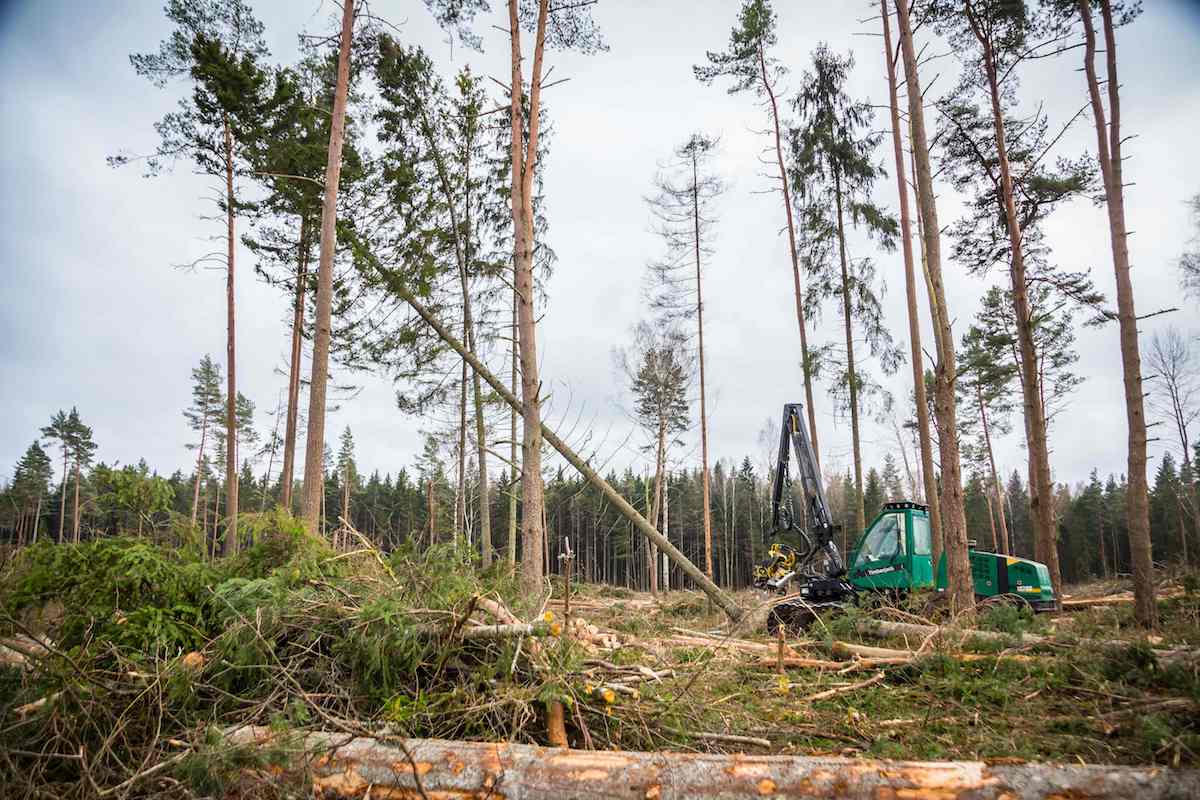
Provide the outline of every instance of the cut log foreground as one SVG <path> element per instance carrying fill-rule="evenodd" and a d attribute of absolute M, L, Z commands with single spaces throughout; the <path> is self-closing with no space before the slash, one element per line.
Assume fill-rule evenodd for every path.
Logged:
<path fill-rule="evenodd" d="M 936 637 L 948 642 L 960 643 L 974 639 L 978 640 L 1003 643 L 1016 641 L 1023 645 L 1081 645 L 1103 648 L 1126 648 L 1137 643 L 1132 641 L 1112 640 L 1078 639 L 1071 641 L 1057 641 L 1050 637 L 1032 634 L 1011 635 L 1003 633 L 948 626 L 942 627 L 909 623 L 874 620 L 864 620 L 856 624 L 856 631 L 864 636 L 917 638 Z M 1154 655 L 1161 663 L 1181 663 L 1188 664 L 1200 661 L 1200 650 L 1184 648 L 1174 649 L 1163 649 L 1153 648 Z"/>
<path fill-rule="evenodd" d="M 581 751 L 512 744 L 411 739 L 404 742 L 412 760 L 401 748 L 387 746 L 377 740 L 325 733 L 309 733 L 300 743 L 313 757 L 310 763 L 314 796 L 326 798 L 506 798 L 510 800 L 577 798 L 730 798 L 761 797 L 878 799 L 883 798 L 993 799 L 1074 798 L 1121 798 L 1149 800 L 1200 796 L 1200 771 L 1149 767 L 1121 767 L 1044 764 L 989 765 L 982 762 L 908 762 L 825 757 Z M 234 729 L 228 739 L 249 746 L 267 746 L 274 734 L 265 727 Z"/>

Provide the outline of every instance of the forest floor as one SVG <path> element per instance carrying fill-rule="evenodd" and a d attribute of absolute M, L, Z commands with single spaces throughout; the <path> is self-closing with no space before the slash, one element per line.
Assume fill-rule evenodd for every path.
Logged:
<path fill-rule="evenodd" d="M 671 676 L 639 683 L 636 697 L 619 696 L 615 715 L 627 720 L 653 718 L 668 721 L 654 728 L 625 723 L 611 737 L 628 750 L 695 747 L 777 753 L 832 754 L 914 759 L 1067 761 L 1079 763 L 1200 765 L 1200 659 L 1163 663 L 1152 648 L 1200 648 L 1200 597 L 1192 578 L 1187 592 L 1174 580 L 1164 580 L 1160 631 L 1148 638 L 1134 625 L 1131 602 L 1117 602 L 1055 614 L 1034 614 L 1004 605 L 983 610 L 968 627 L 1005 634 L 1006 641 L 925 642 L 918 637 L 863 637 L 858 622 L 865 618 L 923 621 L 905 609 L 883 605 L 825 619 L 810 627 L 803 638 L 788 634 L 780 670 L 779 641 L 760 631 L 730 631 L 726 621 L 698 592 L 671 592 L 659 598 L 605 587 L 583 587 L 571 610 L 597 626 L 619 632 L 623 643 L 604 658 L 612 664 L 640 664 Z M 1115 580 L 1068 588 L 1068 599 L 1119 598 L 1131 588 L 1128 581 Z M 890 664 L 869 648 L 881 648 L 917 654 Z M 738 598 L 745 608 L 763 602 L 758 593 L 745 592 Z M 1049 637 L 1054 643 L 1023 644 L 1022 633 Z M 834 642 L 861 645 L 859 657 Z"/>
<path fill-rule="evenodd" d="M 0 558 L 0 783 L 12 797 L 167 797 L 302 796 L 306 780 L 279 781 L 296 763 L 309 764 L 302 736 L 322 732 L 392 743 L 408 738 L 548 744 L 564 740 L 575 749 L 852 756 L 868 758 L 1200 766 L 1200 581 L 1195 574 L 1161 576 L 1160 629 L 1149 638 L 1135 627 L 1122 580 L 1070 589 L 1070 612 L 1036 616 L 1009 606 L 988 607 L 955 624 L 976 634 L 879 636 L 878 623 L 923 623 L 920 597 L 907 606 L 878 605 L 829 616 L 782 642 L 764 632 L 769 599 L 747 590 L 736 599 L 754 613 L 734 627 L 698 592 L 674 591 L 656 597 L 613 587 L 575 584 L 568 613 L 557 578 L 540 598 L 525 596 L 503 565 L 481 573 L 468 551 L 449 544 L 382 554 L 363 540 L 339 552 L 307 536 L 291 518 L 266 515 L 245 520 L 256 544 L 234 558 L 212 561 L 181 531 L 160 542 L 128 537 L 69 545 L 43 544 Z M 280 741 L 268 746 L 238 740 L 237 730 L 270 730 Z"/>

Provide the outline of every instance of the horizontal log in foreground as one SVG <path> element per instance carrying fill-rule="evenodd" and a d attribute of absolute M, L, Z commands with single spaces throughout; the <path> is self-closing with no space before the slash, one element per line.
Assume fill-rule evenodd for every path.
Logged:
<path fill-rule="evenodd" d="M 1052 798 L 1110 798 L 1154 800 L 1200 796 L 1200 771 L 1163 768 L 1042 764 L 989 765 L 982 762 L 910 762 L 826 757 L 588 751 L 545 748 L 529 745 L 417 739 L 404 740 L 412 761 L 401 748 L 370 739 L 315 731 L 292 743 L 308 755 L 316 798 L 392 798 L 476 798 L 519 800 L 578 798 L 614 798 L 639 799 L 779 797 L 890 800 L 898 798 L 935 798 L 939 800 L 1018 800 Z M 252 727 L 231 730 L 227 739 L 238 744 L 267 746 L 275 735 L 268 728 Z"/>

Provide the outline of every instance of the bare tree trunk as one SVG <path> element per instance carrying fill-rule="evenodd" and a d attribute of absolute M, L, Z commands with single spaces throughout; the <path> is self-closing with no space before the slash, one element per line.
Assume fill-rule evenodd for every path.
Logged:
<path fill-rule="evenodd" d="M 705 570 L 710 579 L 713 578 L 713 560 L 709 462 L 705 370 L 701 258 L 698 183 L 698 154 L 692 154 L 693 179 L 692 186 L 694 250 L 696 273 L 696 298 L 698 341 L 701 440 L 702 452 L 702 485 L 703 521 L 705 556 Z"/>
<path fill-rule="evenodd" d="M 296 442 L 298 429 L 298 408 L 301 383 L 303 330 L 305 309 L 304 304 L 309 253 L 307 216 L 301 215 L 300 238 L 293 314 L 289 377 L 287 417 L 285 428 L 284 450 L 281 477 L 281 490 L 280 505 L 291 513 L 294 478 Z"/>
<path fill-rule="evenodd" d="M 802 297 L 803 293 L 789 185 L 782 145 L 782 136 L 777 99 L 767 72 L 763 45 L 760 41 L 758 49 L 760 76 L 771 107 L 775 152 L 786 219 L 789 251 L 792 264 L 796 312 L 801 344 L 802 364 L 811 444 L 818 472 L 820 473 L 820 453 L 813 398 L 810 356 L 807 341 L 806 325 Z"/>
<path fill-rule="evenodd" d="M 453 529 L 455 538 L 466 531 L 466 464 L 467 430 L 467 363 L 463 361 L 461 367 L 459 406 L 459 421 L 457 457 L 457 479 L 455 513 Z M 464 320 L 463 331 L 463 342 L 469 342 L 469 331 Z"/>
<path fill-rule="evenodd" d="M 60 505 L 59 526 L 57 543 L 62 544 L 64 541 L 64 537 L 66 513 L 66 489 L 68 482 L 68 456 L 64 451 L 63 462 L 63 475 L 60 492 Z"/>
<path fill-rule="evenodd" d="M 518 518 L 517 486 L 519 457 L 517 441 L 517 422 L 518 416 L 515 408 L 510 408 L 510 469 L 508 519 L 507 558 L 510 568 L 515 570 L 516 566 Z M 514 262 L 514 288 L 512 297 L 510 390 L 516 396 L 518 387 L 518 353 L 519 331 L 517 307 L 518 303 L 518 294 L 515 288 L 515 259 Z"/>
<path fill-rule="evenodd" d="M 40 524 L 40 511 L 43 499 L 41 493 L 39 493 L 35 509 L 32 531 L 31 544 L 36 544 L 38 536 Z"/>
<path fill-rule="evenodd" d="M 227 256 L 227 371 L 226 426 L 226 502 L 229 517 L 223 549 L 223 555 L 237 554 L 238 549 L 237 523 L 238 501 L 238 435 L 236 413 L 236 347 L 235 260 L 236 237 L 235 230 L 235 204 L 233 180 L 233 140 L 228 118 L 224 125 L 224 139 L 226 176 Z"/>
<path fill-rule="evenodd" d="M 662 534 L 667 541 L 670 541 L 669 518 L 669 470 L 665 470 L 664 475 L 662 498 L 663 518 L 663 527 Z M 661 568 L 661 586 L 664 593 L 669 592 L 671 589 L 669 566 L 669 561 L 663 553 Z"/>
<path fill-rule="evenodd" d="M 992 487 L 998 513 L 1000 529 L 1000 537 L 999 544 L 1002 553 L 1007 554 L 1011 552 L 1001 494 L 1000 484 L 994 458 L 994 452 L 990 435 L 990 428 L 981 389 L 977 385 L 977 399 L 989 463 Z"/>
<path fill-rule="evenodd" d="M 923 109 L 923 95 L 920 85 L 917 62 L 907 4 L 901 1 L 897 6 L 901 48 L 905 67 L 908 100 L 917 183 L 918 204 L 921 211 L 925 262 L 930 289 L 930 303 L 937 330 L 938 361 L 936 373 L 935 412 L 944 435 L 938 437 L 942 475 L 940 504 L 941 542 L 947 562 L 947 592 L 955 609 L 963 610 L 974 606 L 974 594 L 968 554 L 956 418 L 955 395 L 955 357 L 941 268 L 940 235 Z M 936 544 L 939 531 L 934 527 L 933 532 Z"/>
<path fill-rule="evenodd" d="M 437 542 L 436 533 L 436 507 L 434 491 L 434 480 L 428 480 L 426 485 L 427 493 L 427 511 L 429 538 L 428 545 L 432 545 Z"/>
<path fill-rule="evenodd" d="M 348 88 L 351 44 L 354 18 L 354 0 L 344 0 L 338 64 L 325 177 L 321 227 L 312 370 L 310 387 L 303 496 L 303 518 L 310 531 L 316 533 L 325 491 L 323 466 L 326 402 L 331 331 L 333 263 L 336 247 L 337 198 L 341 167 Z"/>
<path fill-rule="evenodd" d="M 200 498 L 200 489 L 203 463 L 209 415 L 206 407 L 202 419 L 201 441 L 199 446 L 193 496 L 191 519 L 191 527 L 196 527 L 198 506 Z"/>
<path fill-rule="evenodd" d="M 80 464 L 77 458 L 74 468 L 74 499 L 73 522 L 73 539 L 74 543 L 78 544 L 80 539 Z"/>
<path fill-rule="evenodd" d="M 1022 233 L 1015 203 L 995 58 L 990 39 L 980 27 L 969 0 L 965 4 L 968 20 L 983 50 L 985 72 L 987 77 L 1001 181 L 1000 189 L 1006 218 L 1011 254 L 1010 275 L 1021 368 L 1025 376 L 1023 384 L 1024 411 L 1029 424 L 1031 455 L 1037 491 L 1033 504 L 1036 542 L 1040 551 L 1036 556 L 1047 566 L 1056 597 L 1061 596 L 1062 583 L 1055 540 L 1053 499 L 1044 406 L 1032 327 L 1033 320 L 1027 292 L 1028 284 L 1024 259 Z"/>
<path fill-rule="evenodd" d="M 910 351 L 918 426 L 920 457 L 926 498 L 934 498 L 930 518 L 939 517 L 936 524 L 939 538 L 941 534 L 940 513 L 936 502 L 937 488 L 933 462 L 928 403 L 926 392 L 913 250 L 908 188 L 903 151 L 903 140 L 899 109 L 895 59 L 891 35 L 887 0 L 880 0 L 888 77 L 893 146 L 900 202 L 901 241 L 905 267 L 906 299 L 909 327 Z M 913 483 L 907 453 L 901 440 L 901 449 L 909 479 Z"/>
<path fill-rule="evenodd" d="M 1128 432 L 1127 472 L 1128 476 L 1127 503 L 1128 532 L 1134 577 L 1135 615 L 1141 625 L 1153 628 L 1157 623 L 1157 617 L 1149 520 L 1146 456 L 1147 440 L 1136 312 L 1131 280 L 1124 206 L 1120 125 L 1120 109 L 1114 25 L 1110 0 L 1101 0 L 1107 64 L 1107 86 L 1111 118 L 1106 129 L 1105 114 L 1094 64 L 1096 44 L 1089 2 L 1081 0 L 1080 9 L 1085 35 L 1085 68 L 1097 137 L 1098 153 L 1107 202 L 1117 292 L 1119 325 Z"/>
<path fill-rule="evenodd" d="M 509 0 L 512 88 L 511 93 L 512 143 L 512 212 L 514 227 L 514 256 L 518 302 L 519 343 L 523 417 L 522 478 L 522 537 L 524 556 L 522 560 L 522 586 L 526 592 L 540 591 L 543 574 L 541 561 L 536 555 L 542 551 L 545 532 L 541 522 L 544 499 L 541 478 L 541 452 L 540 383 L 538 370 L 535 325 L 535 288 L 533 278 L 534 231 L 533 191 L 538 159 L 543 59 L 549 1 L 539 1 L 529 99 L 528 144 L 524 145 L 524 126 L 520 31 L 517 0 Z"/>
<path fill-rule="evenodd" d="M 992 544 L 992 552 L 1000 552 L 999 547 L 999 543 L 993 505 L 993 500 L 991 495 L 986 493 L 984 494 L 988 510 L 988 516 L 989 520 Z"/>
<path fill-rule="evenodd" d="M 660 419 L 656 448 L 655 474 L 650 524 L 658 528 L 663 495 L 663 479 L 665 455 L 665 422 Z M 654 545 L 650 543 L 650 566 L 650 592 L 655 595 L 658 591 L 658 553 Z"/>

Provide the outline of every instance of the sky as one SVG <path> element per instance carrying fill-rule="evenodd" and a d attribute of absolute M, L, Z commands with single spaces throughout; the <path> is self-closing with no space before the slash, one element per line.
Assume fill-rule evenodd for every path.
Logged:
<path fill-rule="evenodd" d="M 75 406 L 94 431 L 99 460 L 126 465 L 144 457 L 161 474 L 189 468 L 188 431 L 181 413 L 190 400 L 190 371 L 205 353 L 225 361 L 224 273 L 177 268 L 221 246 L 208 183 L 181 163 L 172 174 L 146 179 L 136 167 L 110 169 L 104 158 L 119 151 L 146 152 L 155 145 L 154 122 L 175 105 L 184 88 L 157 89 L 133 73 L 127 55 L 153 49 L 170 32 L 158 0 L 113 0 L 107 3 L 0 0 L 0 337 L 0 482 L 56 410 Z M 646 467 L 613 351 L 629 342 L 635 324 L 650 315 L 642 289 L 646 263 L 662 254 L 644 201 L 658 165 L 695 130 L 722 137 L 715 169 L 730 186 L 718 205 L 715 250 L 704 276 L 710 447 L 714 459 L 768 458 L 759 432 L 777 424 L 782 403 L 804 400 L 782 205 L 764 175 L 765 116 L 753 99 L 697 83 L 691 67 L 725 45 L 739 5 L 731 0 L 601 0 L 595 14 L 610 49 L 594 55 L 554 53 L 547 59 L 560 83 L 544 97 L 555 127 L 544 175 L 549 242 L 559 256 L 537 335 L 550 420 L 611 466 Z M 1180 299 L 1174 263 L 1194 232 L 1185 201 L 1200 191 L 1200 163 L 1194 146 L 1200 111 L 1200 2 L 1148 0 L 1144 16 L 1119 33 L 1125 149 L 1131 260 L 1138 313 L 1179 306 L 1181 310 L 1142 322 L 1142 341 L 1169 325 L 1200 335 L 1195 303 Z M 1079 331 L 1079 371 L 1086 379 L 1050 430 L 1055 480 L 1070 483 L 1124 471 L 1126 432 L 1117 330 L 1113 326 Z M 817 43 L 856 55 L 848 92 L 854 97 L 886 104 L 886 74 L 875 4 L 852 0 L 833 3 L 779 3 L 778 59 L 791 71 L 782 88 L 794 91 Z M 253 278 L 251 254 L 241 249 L 238 264 L 238 387 L 257 404 L 264 434 L 286 381 L 288 299 Z M 400 414 L 388 376 L 358 374 L 361 391 L 328 417 L 326 439 L 333 444 L 344 426 L 353 429 L 359 471 L 396 472 L 421 453 L 423 429 L 439 422 Z M 404 42 L 422 45 L 447 75 L 468 63 L 477 71 L 504 79 L 508 62 L 498 6 L 483 23 L 484 53 L 451 47 L 416 0 L 372 0 L 371 11 L 395 25 Z M 1090 271 L 1100 289 L 1115 298 L 1105 211 L 1079 200 L 1054 213 L 1045 228 L 1058 265 Z M 327 0 L 256 0 L 275 63 L 295 60 L 297 33 L 331 31 L 338 8 Z M 1021 75 L 1024 108 L 1042 102 L 1059 125 L 1085 104 L 1085 88 L 1076 50 L 1062 59 L 1038 62 Z M 852 236 L 851 254 L 873 256 L 888 290 L 883 300 L 888 327 L 908 351 L 902 260 Z M 1007 280 L 999 271 L 981 279 L 948 262 L 944 270 L 955 335 L 961 338 L 988 286 Z M 850 464 L 850 431 L 821 385 L 816 402 L 823 466 L 843 472 Z M 943 43 L 933 41 L 925 74 L 934 95 L 949 88 L 959 67 Z M 865 463 L 876 466 L 897 447 L 890 423 L 866 422 L 863 438 Z M 1057 152 L 1074 157 L 1095 149 L 1095 135 L 1087 113 L 1062 138 Z M 1025 467 L 1021 440 L 1014 432 L 997 441 L 998 466 L 1006 473 Z M 838 339 L 841 321 L 831 307 L 808 335 L 816 344 Z M 944 226 L 961 214 L 960 199 L 943 185 L 938 210 Z M 908 365 L 885 382 L 900 401 L 912 390 Z M 699 465 L 695 431 L 674 458 L 678 467 Z M 875 201 L 896 209 L 895 181 L 892 177 L 876 185 Z M 1170 437 L 1151 443 L 1152 471 Z M 928 309 L 921 300 L 926 351 L 931 340 Z M 890 137 L 876 156 L 891 166 Z M 886 108 L 875 117 L 884 131 Z"/>

